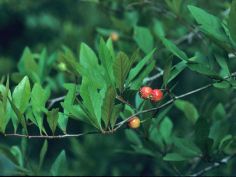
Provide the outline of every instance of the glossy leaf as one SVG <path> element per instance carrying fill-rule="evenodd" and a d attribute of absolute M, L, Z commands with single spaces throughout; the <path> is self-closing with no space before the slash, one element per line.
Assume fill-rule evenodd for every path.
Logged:
<path fill-rule="evenodd" d="M 131 146 L 135 151 L 137 154 L 147 155 L 153 157 L 157 157 L 156 153 L 155 155 L 151 150 L 145 148 L 132 145 Z"/>
<path fill-rule="evenodd" d="M 66 168 L 66 157 L 65 150 L 62 150 L 61 152 L 53 164 L 50 170 L 51 175 L 54 176 L 66 176 L 67 171 Z"/>
<path fill-rule="evenodd" d="M 166 155 L 163 159 L 163 160 L 170 161 L 182 161 L 188 159 L 180 154 L 176 153 L 169 153 L 167 154 Z"/>
<path fill-rule="evenodd" d="M 6 112 L 7 111 L 8 101 L 7 97 L 10 96 L 9 93 L 9 76 L 8 74 L 7 79 L 6 86 L 4 92 L 2 93 L 3 97 L 2 102 L 3 100 L 4 111 Z"/>
<path fill-rule="evenodd" d="M 65 54 L 62 55 L 64 59 L 64 63 L 66 64 L 67 70 L 69 70 L 71 73 L 76 74 L 77 74 L 77 66 L 80 66 L 80 63 L 76 62 L 72 53 L 68 50 L 67 51 L 66 49 Z"/>
<path fill-rule="evenodd" d="M 232 135 L 230 135 L 226 136 L 221 142 L 220 147 L 220 152 L 224 150 L 225 149 L 230 146 L 230 144 L 236 139 L 234 136 L 232 139 Z"/>
<path fill-rule="evenodd" d="M 202 116 L 200 117 L 199 117 L 195 125 L 195 133 L 198 139 L 199 140 L 205 137 L 208 137 L 210 130 L 209 125 L 206 119 Z"/>
<path fill-rule="evenodd" d="M 207 55 L 209 63 L 209 68 L 212 70 L 214 66 L 214 64 L 216 60 L 212 50 L 212 46 L 210 45 L 208 48 L 208 57 Z"/>
<path fill-rule="evenodd" d="M 234 0 L 232 2 L 230 11 L 229 16 L 227 23 L 229 31 L 231 36 L 235 43 L 236 41 L 236 22 L 235 18 L 236 14 L 236 1 Z"/>
<path fill-rule="evenodd" d="M 98 59 L 96 55 L 92 49 L 86 44 L 85 43 L 81 43 L 80 52 L 80 63 L 86 68 L 92 68 L 96 70 L 96 71 L 100 71 L 100 67 L 98 63 Z"/>
<path fill-rule="evenodd" d="M 167 60 L 164 67 L 163 78 L 163 80 L 165 88 L 166 88 L 168 80 L 169 80 L 171 70 L 172 64 L 173 55 L 171 55 Z"/>
<path fill-rule="evenodd" d="M 134 79 L 139 73 L 142 69 L 146 63 L 150 58 L 156 49 L 153 49 L 150 53 L 141 60 L 134 68 L 130 70 L 130 72 L 126 82 L 126 89 L 127 87 Z"/>
<path fill-rule="evenodd" d="M 114 127 L 114 126 L 119 115 L 123 107 L 123 105 L 121 104 L 117 104 L 119 105 L 115 105 L 112 111 L 111 118 L 110 119 L 110 123 L 113 131 Z"/>
<path fill-rule="evenodd" d="M 116 91 L 114 87 L 114 86 L 111 85 L 107 88 L 104 99 L 103 100 L 103 104 L 101 110 L 102 108 L 102 118 L 105 124 L 106 129 L 107 128 L 110 121 L 110 120 L 112 113 L 115 102 L 116 95 Z"/>
<path fill-rule="evenodd" d="M 47 121 L 49 125 L 49 126 L 53 133 L 53 137 L 57 126 L 57 125 L 59 114 L 58 115 L 59 109 L 59 108 L 56 109 L 52 109 L 52 111 L 49 111 L 47 114 Z"/>
<path fill-rule="evenodd" d="M 185 116 L 191 121 L 194 123 L 196 122 L 199 116 L 198 117 L 198 112 L 194 105 L 191 103 L 187 101 L 180 100 L 176 100 L 174 103 L 176 107 L 180 109 L 180 110 L 184 112 Z"/>
<path fill-rule="evenodd" d="M 153 45 L 154 41 L 153 37 L 149 29 L 145 27 L 137 26 L 136 27 L 135 25 L 134 30 L 133 38 L 138 45 L 139 46 L 143 45 L 141 49 L 146 53 L 144 54 L 147 54 L 151 52 L 151 49 L 153 49 Z"/>
<path fill-rule="evenodd" d="M 14 155 L 18 162 L 19 166 L 21 166 L 22 168 L 23 164 L 23 160 L 21 151 L 19 147 L 17 146 L 12 146 L 11 149 L 11 153 Z"/>
<path fill-rule="evenodd" d="M 48 148 L 48 144 L 46 138 L 43 145 L 43 146 L 40 152 L 40 156 L 38 157 L 40 157 L 39 162 L 39 166 L 38 170 L 39 172 L 41 168 L 44 160 L 44 158 Z"/>
<path fill-rule="evenodd" d="M 126 54 L 122 53 L 124 52 L 119 52 L 117 55 L 117 56 L 113 64 L 113 69 L 115 78 L 115 82 L 120 91 L 120 95 L 121 94 L 123 93 L 123 89 L 125 81 L 129 71 L 129 67 L 130 63 L 129 59 Z"/>

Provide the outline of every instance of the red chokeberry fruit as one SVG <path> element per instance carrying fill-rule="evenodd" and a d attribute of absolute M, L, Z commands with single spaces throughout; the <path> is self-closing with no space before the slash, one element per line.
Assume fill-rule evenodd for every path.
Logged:
<path fill-rule="evenodd" d="M 140 98 L 147 99 L 148 99 L 148 97 L 150 93 L 152 90 L 150 87 L 144 87 L 140 89 L 139 94 Z"/>
<path fill-rule="evenodd" d="M 152 100 L 151 101 L 156 103 L 157 102 L 161 101 L 162 97 L 163 99 L 163 94 L 160 90 L 156 89 L 152 90 L 149 94 L 148 99 Z"/>

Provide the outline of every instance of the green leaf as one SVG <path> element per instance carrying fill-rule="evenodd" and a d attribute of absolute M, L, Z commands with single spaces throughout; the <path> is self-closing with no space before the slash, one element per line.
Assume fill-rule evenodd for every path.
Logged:
<path fill-rule="evenodd" d="M 208 48 L 208 55 L 209 67 L 212 71 L 215 62 L 216 60 L 212 50 L 212 46 L 211 44 Z"/>
<path fill-rule="evenodd" d="M 198 141 L 199 147 L 201 149 L 203 156 L 210 156 L 211 154 L 212 147 L 214 143 L 214 140 L 212 138 L 206 137 L 204 137 Z"/>
<path fill-rule="evenodd" d="M 39 127 L 38 123 L 35 118 L 33 114 L 31 106 L 30 108 L 29 106 L 26 110 L 25 114 L 27 119 L 29 118 L 35 125 Z M 48 136 L 46 131 L 45 131 L 44 127 L 42 127 L 42 131 Z"/>
<path fill-rule="evenodd" d="M 44 114 L 40 108 L 38 107 L 40 106 L 45 107 L 45 104 L 47 100 L 47 98 L 44 90 L 39 83 L 35 83 L 37 84 L 34 84 L 31 94 L 31 101 L 33 113 L 36 119 L 37 123 L 39 127 L 40 133 L 40 135 L 42 130 L 43 124 L 43 120 Z"/>
<path fill-rule="evenodd" d="M 4 109 L 4 105 L 2 101 L 0 99 L 0 129 L 3 134 L 5 134 L 5 130 L 7 122 L 6 119 L 6 113 Z"/>
<path fill-rule="evenodd" d="M 134 97 L 139 90 L 127 89 L 126 88 L 125 93 L 127 97 L 127 101 L 128 101 Z"/>
<path fill-rule="evenodd" d="M 122 103 L 119 104 L 114 106 L 114 108 L 113 108 L 110 120 L 110 123 L 113 131 L 114 127 L 114 126 L 119 115 L 123 107 Z"/>
<path fill-rule="evenodd" d="M 23 114 L 25 111 L 28 105 L 30 97 L 30 90 L 31 92 L 29 80 L 27 76 L 25 76 L 20 83 L 16 86 L 14 91 L 12 95 L 12 101 L 15 105 L 20 111 Z"/>
<path fill-rule="evenodd" d="M 20 112 L 20 111 L 10 99 L 8 99 L 10 103 L 12 108 L 16 115 L 19 121 L 22 125 L 25 130 L 25 131 L 28 137 L 28 135 L 27 127 L 24 115 Z"/>
<path fill-rule="evenodd" d="M 68 50 L 66 50 L 65 53 L 65 55 L 62 54 L 62 55 L 64 59 L 64 63 L 66 64 L 67 70 L 74 74 L 77 74 L 77 66 L 80 66 L 80 63 L 76 62 L 72 53 Z"/>
<path fill-rule="evenodd" d="M 39 70 L 38 66 L 31 53 L 29 48 L 27 46 L 24 51 L 24 55 L 23 53 L 24 58 L 24 62 L 25 70 L 27 74 L 34 83 L 39 82 L 40 84 L 39 74 Z"/>
<path fill-rule="evenodd" d="M 46 138 L 43 145 L 43 146 L 40 152 L 40 156 L 38 157 L 40 157 L 39 162 L 39 166 L 38 170 L 39 172 L 41 168 L 44 160 L 44 158 L 48 148 L 48 144 Z"/>
<path fill-rule="evenodd" d="M 150 53 L 141 60 L 135 67 L 136 68 L 131 69 L 128 77 L 126 83 L 126 89 L 127 87 L 134 79 L 139 73 L 142 69 L 146 63 L 150 58 L 156 49 L 153 49 Z"/>
<path fill-rule="evenodd" d="M 229 61 L 228 52 L 222 48 L 217 45 L 213 43 L 212 48 L 214 55 L 217 61 L 222 68 L 226 71 L 229 76 L 230 76 L 230 65 Z"/>
<path fill-rule="evenodd" d="M 229 135 L 227 136 L 222 140 L 220 145 L 220 149 L 219 153 L 223 151 L 225 149 L 230 146 L 230 144 L 236 139 L 234 136 L 232 139 L 232 135 Z"/>
<path fill-rule="evenodd" d="M 218 122 L 214 123 L 210 129 L 210 132 L 209 137 L 213 139 L 214 140 L 214 144 L 213 145 L 212 150 L 216 150 L 214 149 L 218 148 L 220 142 L 225 136 L 227 134 L 230 127 L 230 124 L 228 123 L 224 125 L 221 125 L 221 121 L 216 121 Z"/>
<path fill-rule="evenodd" d="M 58 115 L 59 109 L 59 108 L 55 109 L 52 109 L 52 111 L 48 111 L 47 115 L 47 119 L 49 126 L 53 133 L 53 137 L 57 126 L 57 125 L 59 114 Z"/>
<path fill-rule="evenodd" d="M 142 46 L 140 46 L 133 54 L 130 59 L 130 63 L 129 61 L 130 65 L 129 63 L 129 69 L 127 70 L 131 70 L 130 69 L 137 59 L 138 57 L 139 52 Z"/>
<path fill-rule="evenodd" d="M 10 148 L 4 147 L 5 146 L 0 146 L 0 152 L 4 155 L 16 165 L 20 165 L 18 160 L 16 156 L 11 152 Z"/>
<path fill-rule="evenodd" d="M 208 67 L 209 69 L 209 62 L 208 57 L 204 55 L 199 52 L 197 52 L 196 51 L 195 56 L 197 56 L 196 60 L 195 61 L 204 65 Z"/>
<path fill-rule="evenodd" d="M 101 61 L 101 63 L 105 70 L 105 72 L 109 79 L 110 83 L 110 84 L 114 85 L 114 81 L 115 79 L 114 80 L 113 67 L 113 61 L 112 56 L 110 51 L 106 45 L 103 39 L 101 37 L 100 41 L 99 52 L 99 57 Z"/>
<path fill-rule="evenodd" d="M 196 122 L 199 116 L 198 117 L 198 113 L 197 110 L 193 104 L 187 101 L 180 100 L 176 100 L 174 103 L 177 108 L 184 112 L 185 116 L 191 121 L 194 123 Z"/>
<path fill-rule="evenodd" d="M 11 153 L 14 155 L 18 162 L 19 166 L 21 166 L 22 168 L 23 164 L 23 160 L 21 151 L 19 147 L 17 146 L 12 146 L 11 149 Z"/>
<path fill-rule="evenodd" d="M 219 120 L 222 122 L 226 122 L 226 112 L 222 103 L 219 103 L 215 108 L 212 113 L 213 122 L 217 122 Z"/>
<path fill-rule="evenodd" d="M 109 124 L 112 113 L 115 102 L 116 95 L 116 91 L 114 87 L 114 86 L 111 85 L 107 88 L 104 99 L 103 100 L 103 104 L 101 110 L 102 108 L 102 118 L 105 124 L 106 129 L 108 126 L 108 122 Z"/>
<path fill-rule="evenodd" d="M 50 170 L 51 175 L 54 176 L 66 176 L 67 171 L 66 168 L 66 159 L 65 150 L 62 150 L 61 152 L 53 164 Z"/>
<path fill-rule="evenodd" d="M 146 66 L 138 75 L 133 81 L 131 84 L 131 87 L 129 88 L 136 90 L 140 89 L 140 87 L 143 83 L 143 81 L 149 74 L 153 69 L 155 65 L 155 61 L 154 60 Z"/>
<path fill-rule="evenodd" d="M 163 37 L 161 37 L 162 41 L 164 45 L 168 50 L 179 58 L 190 63 L 196 63 L 196 62 L 189 60 L 187 56 L 183 51 L 179 50 L 179 48 L 174 44 L 165 38 Z"/>
<path fill-rule="evenodd" d="M 206 119 L 202 116 L 200 116 L 197 121 L 195 125 L 195 133 L 198 139 L 199 140 L 205 137 L 208 137 L 210 130 L 209 125 Z"/>
<path fill-rule="evenodd" d="M 90 79 L 97 88 L 102 89 L 104 85 L 108 84 L 110 81 L 105 78 L 101 73 L 101 72 L 91 68 L 85 68 L 82 66 L 77 66 L 77 70 L 78 72 L 82 77 L 86 77 Z"/>
<path fill-rule="evenodd" d="M 223 48 L 227 50 L 228 51 L 232 51 L 233 49 L 231 45 L 231 43 L 221 24 L 221 23 L 220 19 L 214 16 L 207 13 L 203 10 L 193 6 L 189 5 L 187 6 L 198 23 L 203 25 L 202 28 L 196 27 L 196 28 L 202 32 L 213 41 Z"/>
<path fill-rule="evenodd" d="M 107 48 L 109 49 L 112 56 L 113 62 L 115 59 L 115 55 L 114 48 L 112 43 L 112 39 L 113 38 L 109 37 L 106 43 Z"/>
<path fill-rule="evenodd" d="M 7 79 L 6 86 L 4 92 L 2 93 L 3 97 L 2 102 L 3 100 L 4 111 L 6 112 L 7 111 L 8 103 L 8 98 L 7 100 L 8 95 L 10 96 L 11 94 L 9 95 L 9 75 L 8 74 Z"/>
<path fill-rule="evenodd" d="M 171 135 L 173 127 L 173 124 L 170 118 L 166 116 L 160 124 L 160 132 L 163 138 L 166 143 L 166 144 L 170 145 L 171 143 Z"/>
<path fill-rule="evenodd" d="M 85 102 L 83 102 L 85 106 L 88 110 L 92 116 L 92 117 L 89 118 L 95 117 L 96 118 L 92 120 L 96 126 L 101 127 L 101 108 L 103 103 L 102 98 L 103 100 L 102 95 L 101 95 L 97 92 L 97 88 L 95 86 L 88 78 L 84 77 L 83 78 L 80 93 L 81 96 L 84 101 Z"/>
<path fill-rule="evenodd" d="M 98 59 L 96 55 L 92 49 L 87 45 L 85 43 L 81 43 L 80 52 L 80 63 L 86 68 L 92 68 L 96 70 L 96 71 L 100 71 L 100 67 L 98 63 Z"/>
<path fill-rule="evenodd" d="M 117 56 L 113 64 L 113 69 L 115 78 L 115 82 L 120 91 L 120 95 L 121 94 L 123 93 L 123 89 L 126 77 L 127 77 L 129 70 L 129 59 L 126 54 L 122 53 L 124 52 L 119 52 L 117 55 Z"/>
<path fill-rule="evenodd" d="M 34 164 L 29 161 L 28 161 L 30 168 L 33 172 L 35 176 L 40 176 L 37 168 Z M 31 172 L 30 171 L 30 173 L 31 173 Z"/>
<path fill-rule="evenodd" d="M 137 154 L 141 154 L 146 155 L 153 157 L 157 157 L 156 153 L 155 155 L 151 150 L 145 148 L 132 145 L 131 146 L 135 151 Z"/>
<path fill-rule="evenodd" d="M 170 73 L 170 77 L 167 83 L 168 83 L 174 79 L 187 65 L 186 66 L 186 61 L 182 61 L 180 62 L 174 66 L 173 65 L 172 69 Z"/>
<path fill-rule="evenodd" d="M 235 18 L 236 14 L 236 1 L 234 0 L 232 2 L 230 11 L 228 20 L 227 21 L 228 28 L 231 36 L 235 43 L 236 41 L 236 22 Z"/>
<path fill-rule="evenodd" d="M 41 53 L 38 64 L 39 72 L 39 77 L 42 84 L 46 76 L 45 73 L 46 70 L 48 69 L 46 65 L 47 59 L 47 51 L 45 47 Z"/>
<path fill-rule="evenodd" d="M 163 160 L 170 161 L 182 161 L 188 159 L 180 154 L 176 153 L 169 153 L 167 154 L 166 155 L 163 159 Z"/>
<path fill-rule="evenodd" d="M 211 78 L 215 79 L 219 80 L 217 79 L 225 80 L 225 79 L 216 73 L 206 66 L 202 64 L 198 63 L 187 63 L 187 66 L 192 70 L 208 76 Z"/>
<path fill-rule="evenodd" d="M 166 88 L 170 75 L 172 64 L 173 55 L 171 55 L 167 60 L 164 67 L 163 78 L 163 80 L 165 88 Z"/>
<path fill-rule="evenodd" d="M 174 141 L 175 146 L 176 146 L 181 149 L 185 151 L 194 156 L 199 156 L 197 155 L 201 154 L 201 150 L 190 140 L 178 138 L 175 138 L 175 143 Z"/>
<path fill-rule="evenodd" d="M 140 147 L 142 147 L 142 142 L 136 133 L 131 129 L 125 129 L 125 132 L 126 136 L 130 142 Z"/>
<path fill-rule="evenodd" d="M 213 85 L 214 87 L 222 89 L 228 88 L 230 85 L 231 84 L 225 81 L 221 81 L 223 82 L 215 83 Z"/>
<path fill-rule="evenodd" d="M 151 51 L 152 48 L 153 50 L 153 45 L 154 41 L 153 37 L 149 29 L 145 27 L 142 27 L 136 26 L 135 25 L 134 30 L 133 38 L 138 45 L 139 46 L 143 45 L 142 49 L 145 53 L 146 54 L 150 53 Z"/>

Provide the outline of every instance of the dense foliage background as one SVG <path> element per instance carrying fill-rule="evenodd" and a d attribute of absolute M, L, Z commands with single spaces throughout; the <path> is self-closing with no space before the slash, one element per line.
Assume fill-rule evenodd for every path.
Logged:
<path fill-rule="evenodd" d="M 46 48 L 48 56 L 63 50 L 65 46 L 71 49 L 77 61 L 79 61 L 81 42 L 86 43 L 98 56 L 99 50 L 100 36 L 106 41 L 111 33 L 115 32 L 119 35 L 119 39 L 113 43 L 115 53 L 122 51 L 130 58 L 137 48 L 142 45 L 139 55 L 138 61 L 156 48 L 153 58 L 156 62 L 154 70 L 148 76 L 161 75 L 155 79 L 142 84 L 161 89 L 163 82 L 162 74 L 166 60 L 170 57 L 171 53 L 167 51 L 161 40 L 161 35 L 171 41 L 191 59 L 197 51 L 204 55 L 208 55 L 208 48 L 212 42 L 192 25 L 198 25 L 186 5 L 193 5 L 217 17 L 224 23 L 228 18 L 232 0 L 207 1 L 201 0 L 196 1 L 192 0 L 141 1 L 125 0 L 83 0 L 42 0 L 38 1 L 26 0 L 0 0 L 0 75 L 5 82 L 4 78 L 9 74 L 10 78 L 10 89 L 13 90 L 23 77 L 19 75 L 17 65 L 26 46 L 29 47 L 35 59 L 38 60 L 42 51 Z M 64 148 L 66 155 L 66 161 L 67 175 L 171 175 L 175 174 L 168 164 L 162 160 L 163 157 L 149 155 L 135 152 L 131 145 L 143 146 L 155 152 L 155 148 L 136 132 L 124 126 L 112 134 L 95 134 L 78 137 L 55 139 L 48 139 L 48 148 L 41 171 L 42 175 L 47 175 L 54 161 Z M 217 118 L 218 114 L 225 116 L 227 120 L 235 118 L 236 110 L 235 90 L 229 88 L 221 89 L 212 87 L 183 98 L 201 115 L 204 115 L 211 126 Z M 168 85 L 169 90 L 174 86 L 173 95 L 181 95 L 213 82 L 210 78 L 186 68 Z M 194 141 L 194 124 L 191 120 L 187 119 L 188 115 L 173 103 L 167 114 L 169 122 L 165 125 L 172 130 L 172 134 L 180 138 L 188 138 Z M 8 137 L 0 136 L 0 146 L 9 148 L 17 146 L 22 149 L 25 156 L 29 157 L 29 161 L 37 167 L 39 160 L 39 155 L 45 139 L 35 138 L 29 139 L 18 137 Z M 42 84 L 44 88 L 48 87 L 51 91 L 50 99 L 67 95 L 67 90 L 63 87 L 63 83 L 75 83 L 74 75 L 60 70 L 57 59 L 48 77 Z M 90 132 L 95 130 L 90 126 L 69 118 L 67 129 L 67 134 L 74 134 Z M 233 158 L 227 165 L 223 165 L 219 168 L 205 173 L 209 175 L 236 175 L 234 168 L 236 162 Z M 0 152 L 0 175 L 11 175 L 4 171 L 17 171 L 14 164 Z M 180 172 L 186 173 L 198 159 L 193 159 L 173 163 Z M 211 162 L 200 161 L 191 173 L 195 173 L 209 166 Z M 235 141 L 223 152 L 229 154 L 236 152 Z M 230 54 L 231 72 L 236 72 L 236 59 Z M 223 77 L 228 74 L 216 63 L 213 68 Z M 29 125 L 28 131 L 32 135 L 38 135 L 38 128 L 34 125 Z M 6 133 L 14 133 L 12 122 L 10 121 L 6 129 Z M 135 34 L 143 29 L 143 36 L 137 38 Z M 173 57 L 173 66 L 180 61 L 176 56 Z M 47 132 L 51 131 L 49 126 L 45 120 L 44 125 Z M 123 113 L 126 118 L 132 115 L 129 110 Z M 52 106 L 63 110 L 59 102 Z M 61 130 L 57 128 L 55 134 L 62 134 Z M 21 133 L 23 127 L 19 126 L 17 133 Z M 77 77 L 77 82 L 81 83 L 81 76 Z M 236 132 L 232 130 L 231 134 L 233 138 Z M 130 103 L 135 105 L 134 98 Z M 166 100 L 172 98 L 167 96 Z"/>

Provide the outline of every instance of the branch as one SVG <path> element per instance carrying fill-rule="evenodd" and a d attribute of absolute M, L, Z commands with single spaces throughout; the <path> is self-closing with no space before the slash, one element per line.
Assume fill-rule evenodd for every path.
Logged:
<path fill-rule="evenodd" d="M 208 167 L 204 169 L 199 172 L 192 175 L 190 176 L 200 176 L 209 171 L 221 166 L 223 164 L 227 164 L 229 161 L 231 159 L 235 157 L 236 157 L 236 152 L 235 154 L 228 156 L 223 159 L 219 162 L 214 162 L 214 165 Z"/>
<path fill-rule="evenodd" d="M 153 111 L 158 110 L 162 108 L 167 105 L 168 105 L 176 100 L 187 96 L 200 91 L 208 88 L 213 86 L 214 83 L 210 83 L 212 84 L 209 84 L 205 86 L 200 88 L 184 94 L 180 95 L 181 96 L 176 96 L 175 98 L 168 101 L 162 105 L 158 107 L 142 111 L 139 111 L 137 112 L 133 115 L 124 120 L 119 123 L 118 123 L 114 126 L 118 126 L 114 129 L 117 130 L 119 128 L 130 119 L 133 117 L 138 115 L 141 114 Z M 236 76 L 236 72 L 235 72 L 230 75 L 232 76 Z M 226 79 L 230 77 L 231 76 L 225 76 L 224 79 Z"/>

